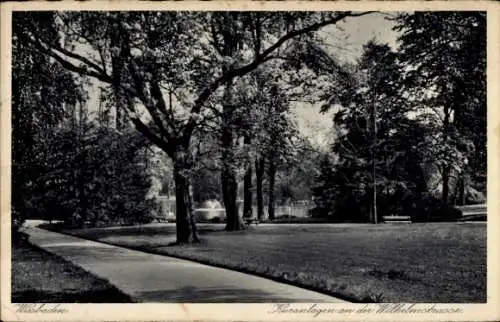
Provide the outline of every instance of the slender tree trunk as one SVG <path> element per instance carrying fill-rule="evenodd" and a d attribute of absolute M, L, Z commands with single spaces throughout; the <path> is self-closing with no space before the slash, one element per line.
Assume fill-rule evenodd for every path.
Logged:
<path fill-rule="evenodd" d="M 263 189 L 264 167 L 264 159 L 260 157 L 259 156 L 255 162 L 256 174 L 256 187 L 257 209 L 257 216 L 258 220 L 262 220 L 264 217 L 264 206 Z"/>
<path fill-rule="evenodd" d="M 468 177 L 466 174 L 462 174 L 461 179 L 461 183 L 460 197 L 459 201 L 461 205 L 465 205 L 466 203 L 466 191 L 468 183 Z"/>
<path fill-rule="evenodd" d="M 443 210 L 447 209 L 448 205 L 449 195 L 449 183 L 451 167 L 448 165 L 444 165 L 442 171 L 442 190 L 441 205 Z M 450 124 L 451 108 L 445 107 L 444 111 L 443 132 L 443 144 L 445 145 L 449 144 L 448 142 L 449 130 Z"/>
<path fill-rule="evenodd" d="M 85 128 L 85 113 L 83 101 L 79 101 L 79 124 L 77 128 L 77 154 L 80 158 L 78 176 L 78 186 L 80 209 L 80 225 L 81 227 L 85 226 L 85 222 L 87 221 L 87 198 L 85 190 L 85 179 L 86 165 L 85 154 L 84 150 Z"/>
<path fill-rule="evenodd" d="M 450 167 L 446 165 L 443 169 L 442 178 L 442 197 L 441 201 L 443 209 L 447 209 L 448 205 L 449 195 L 449 187 L 450 171 Z"/>
<path fill-rule="evenodd" d="M 275 186 L 276 166 L 274 160 L 270 160 L 269 169 L 269 180 L 268 211 L 268 215 L 270 220 L 276 219 L 275 218 L 275 210 L 274 206 L 275 200 L 274 192 Z"/>
<path fill-rule="evenodd" d="M 187 178 L 186 186 L 187 192 L 186 190 L 185 196 L 186 200 L 185 202 L 187 206 L 187 211 L 190 227 L 191 228 L 192 240 L 195 244 L 200 242 L 199 237 L 197 232 L 195 216 L 194 215 L 194 207 L 193 188 L 191 182 L 191 178 Z"/>
<path fill-rule="evenodd" d="M 235 179 L 235 175 L 229 171 L 224 171 L 222 175 L 223 200 L 225 205 L 226 215 L 227 219 L 226 230 L 231 231 L 238 230 L 242 228 L 240 220 L 236 201 L 237 195 L 236 193 L 237 189 L 237 183 Z"/>
<path fill-rule="evenodd" d="M 226 147 L 223 153 L 224 163 L 223 168 L 221 172 L 221 179 L 223 198 L 226 214 L 227 222 L 226 226 L 226 230 L 232 231 L 241 229 L 242 227 L 239 216 L 239 213 L 237 205 L 237 185 L 236 174 L 232 164 L 232 153 L 231 148 Z"/>
<path fill-rule="evenodd" d="M 181 173 L 181 168 L 180 170 L 177 166 L 174 170 L 175 184 L 176 206 L 176 224 L 177 238 L 176 242 L 179 244 L 189 243 L 189 239 L 191 234 L 191 229 L 187 217 L 187 206 L 185 202 L 186 181 L 184 177 Z"/>
<path fill-rule="evenodd" d="M 101 98 L 101 95 L 97 96 L 99 97 L 98 116 L 98 122 L 100 126 L 102 126 L 104 125 L 103 112 L 103 106 L 102 108 L 103 102 Z M 99 94 L 101 94 L 100 92 Z"/>
<path fill-rule="evenodd" d="M 423 194 L 427 189 L 427 185 L 422 172 L 420 172 L 420 174 L 416 179 L 416 188 L 415 199 L 416 207 L 414 216 L 416 221 L 428 221 L 428 213 L 426 213 L 424 205 Z"/>
<path fill-rule="evenodd" d="M 122 120 L 122 109 L 118 107 L 116 109 L 116 115 L 115 119 L 116 129 L 119 131 L 121 131 L 123 127 Z"/>
<path fill-rule="evenodd" d="M 87 200 L 85 190 L 85 183 L 83 175 L 84 177 L 83 171 L 84 173 L 84 168 L 82 167 L 79 174 L 78 179 L 79 202 L 80 204 L 80 224 L 79 222 L 80 227 L 84 227 L 87 220 Z"/>
<path fill-rule="evenodd" d="M 376 157 L 377 151 L 376 153 L 377 139 L 377 108 L 375 98 L 372 98 L 372 109 L 371 113 L 372 129 L 372 146 L 371 150 L 372 184 L 372 207 L 371 211 L 372 217 L 372 222 L 377 225 L 378 222 L 377 196 L 377 186 L 376 163 Z"/>
<path fill-rule="evenodd" d="M 244 205 L 243 216 L 246 218 L 251 218 L 253 214 L 252 207 L 252 175 L 253 177 L 252 168 L 252 163 L 249 159 L 246 163 L 246 170 L 244 178 Z M 252 139 L 248 136 L 245 136 L 244 142 L 246 145 L 250 145 Z"/>

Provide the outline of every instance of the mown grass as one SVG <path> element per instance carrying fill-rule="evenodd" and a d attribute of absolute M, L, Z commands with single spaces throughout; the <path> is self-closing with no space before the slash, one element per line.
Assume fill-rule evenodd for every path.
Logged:
<path fill-rule="evenodd" d="M 12 244 L 12 266 L 11 303 L 131 303 L 132 299 L 107 282 L 94 276 L 82 269 L 59 257 L 43 250 L 25 241 L 18 241 Z"/>
<path fill-rule="evenodd" d="M 486 225 L 471 223 L 425 223 L 427 224 L 375 225 L 265 225 L 253 226 L 242 232 L 225 232 L 222 225 L 200 225 L 199 230 L 204 241 L 199 245 L 168 246 L 175 238 L 175 226 L 149 227 L 137 227 L 75 230 L 70 233 L 91 239 L 155 253 L 171 255 L 260 275 L 321 291 L 357 302 L 449 302 L 462 303 L 471 302 L 482 303 L 486 301 Z"/>

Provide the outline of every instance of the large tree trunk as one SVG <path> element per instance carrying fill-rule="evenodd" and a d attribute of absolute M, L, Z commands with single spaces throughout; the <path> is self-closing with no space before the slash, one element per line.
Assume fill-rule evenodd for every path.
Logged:
<path fill-rule="evenodd" d="M 185 195 L 186 201 L 185 200 L 190 227 L 191 228 L 192 240 L 194 243 L 198 243 L 200 240 L 197 232 L 195 216 L 194 215 L 194 207 L 193 188 L 191 182 L 191 178 L 189 177 L 187 178 L 186 187 L 186 191 Z"/>
<path fill-rule="evenodd" d="M 239 212 L 237 202 L 237 192 L 238 186 L 237 181 L 234 150 L 234 117 L 235 107 L 233 104 L 233 83 L 234 79 L 231 76 L 226 82 L 224 91 L 222 116 L 223 124 L 221 143 L 222 143 L 222 162 L 221 179 L 223 198 L 226 214 L 227 221 L 226 230 L 230 231 L 243 229 L 244 228 L 240 221 Z M 236 21 L 231 13 L 224 13 L 222 16 L 222 47 L 223 56 L 232 57 L 236 52 L 239 44 L 237 33 L 238 27 Z M 229 65 L 222 68 L 223 74 L 229 72 Z"/>
<path fill-rule="evenodd" d="M 246 170 L 244 178 L 244 205 L 243 216 L 246 218 L 251 218 L 253 214 L 252 207 L 252 171 L 252 163 L 249 159 L 246 163 Z M 251 143 L 251 139 L 249 136 L 245 136 L 245 144 L 248 145 Z"/>
<path fill-rule="evenodd" d="M 227 221 L 226 230 L 230 231 L 239 230 L 243 228 L 240 220 L 237 202 L 237 192 L 238 186 L 235 166 L 234 143 L 233 117 L 232 96 L 232 82 L 228 82 L 225 91 L 223 109 L 223 126 L 221 139 L 222 151 L 221 185 L 222 185 L 223 200 L 225 208 Z"/>
<path fill-rule="evenodd" d="M 275 200 L 274 192 L 275 186 L 276 166 L 274 160 L 270 160 L 269 169 L 269 178 L 268 207 L 268 216 L 270 220 L 276 219 L 275 218 L 275 210 L 274 206 Z"/>
<path fill-rule="evenodd" d="M 174 174 L 176 203 L 176 227 L 177 235 L 176 244 L 185 244 L 191 242 L 191 241 L 196 242 L 199 240 L 196 232 L 195 222 L 193 216 L 193 209 L 192 194 L 190 186 L 190 180 L 187 172 L 188 168 L 186 160 L 186 156 L 184 152 L 180 151 L 175 154 L 174 163 Z"/>
<path fill-rule="evenodd" d="M 242 227 L 240 221 L 237 203 L 237 184 L 236 175 L 233 163 L 234 159 L 232 148 L 232 135 L 231 130 L 223 130 L 223 136 L 222 140 L 223 150 L 222 156 L 223 160 L 223 164 L 221 172 L 221 181 L 223 198 L 226 214 L 227 223 L 226 230 L 232 231 L 241 229 Z"/>
<path fill-rule="evenodd" d="M 191 230 L 188 219 L 187 206 L 185 201 L 186 181 L 184 177 L 181 173 L 181 169 L 175 167 L 174 172 L 175 184 L 176 206 L 176 227 L 177 237 L 176 242 L 179 244 L 189 243 L 190 240 Z"/>
<path fill-rule="evenodd" d="M 260 157 L 257 157 L 259 158 L 255 161 L 256 175 L 256 187 L 257 209 L 257 216 L 258 220 L 262 220 L 264 217 L 264 205 L 263 190 L 264 168 L 264 159 Z"/>
<path fill-rule="evenodd" d="M 225 169 L 222 174 L 222 179 L 223 199 L 226 212 L 227 222 L 226 226 L 226 230 L 231 231 L 238 230 L 242 228 L 241 221 L 240 223 L 239 213 L 237 205 L 237 183 L 235 179 L 235 174 L 230 171 L 226 171 L 229 169 Z"/>

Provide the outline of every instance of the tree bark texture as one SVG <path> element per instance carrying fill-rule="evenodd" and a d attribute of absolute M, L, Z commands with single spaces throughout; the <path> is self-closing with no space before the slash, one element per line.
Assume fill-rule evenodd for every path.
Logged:
<path fill-rule="evenodd" d="M 268 171 L 269 178 L 268 209 L 268 218 L 271 220 L 275 219 L 275 210 L 274 206 L 275 200 L 274 192 L 275 188 L 276 166 L 275 162 L 271 158 L 269 166 L 269 173 Z"/>
<path fill-rule="evenodd" d="M 253 173 L 252 168 L 252 164 L 251 160 L 247 160 L 246 165 L 246 169 L 244 179 L 244 203 L 243 216 L 246 218 L 250 218 L 253 216 L 252 203 L 253 196 L 252 191 L 252 179 Z M 252 139 L 248 136 L 245 136 L 244 142 L 246 145 L 250 145 Z"/>
<path fill-rule="evenodd" d="M 196 226 L 196 222 L 194 212 L 194 207 L 193 188 L 191 182 L 191 178 L 187 177 L 185 189 L 186 189 L 185 195 L 185 200 L 187 211 L 189 223 L 191 231 L 192 238 L 192 242 L 196 243 L 200 242 Z"/>
<path fill-rule="evenodd" d="M 227 224 L 226 225 L 226 230 L 230 231 L 239 230 L 243 228 L 240 220 L 237 202 L 237 192 L 238 188 L 236 170 L 235 166 L 236 160 L 234 153 L 234 133 L 233 116 L 234 110 L 232 104 L 232 81 L 227 84 L 226 89 L 225 87 L 223 110 L 222 114 L 223 120 L 223 124 L 221 140 L 222 152 L 222 158 L 221 181 L 224 205 L 225 207 Z"/>
<path fill-rule="evenodd" d="M 441 205 L 443 209 L 447 209 L 448 205 L 449 195 L 449 183 L 451 167 L 449 165 L 445 165 L 442 169 L 442 188 Z M 450 125 L 450 120 L 452 109 L 446 106 L 444 110 L 443 133 L 443 140 L 444 140 L 443 144 L 446 145 L 448 144 L 449 131 Z"/>
<path fill-rule="evenodd" d="M 176 203 L 176 227 L 177 235 L 176 244 L 184 244 L 192 242 L 198 242 L 199 240 L 197 233 L 193 210 L 192 189 L 190 186 L 190 180 L 188 172 L 189 168 L 186 158 L 186 153 L 179 151 L 175 153 L 174 166 L 174 174 Z"/>
<path fill-rule="evenodd" d="M 264 159 L 260 157 L 257 157 L 259 158 L 255 161 L 256 175 L 256 188 L 257 210 L 257 216 L 258 220 L 262 220 L 264 217 L 264 203 L 263 190 L 264 168 Z"/>
<path fill-rule="evenodd" d="M 230 231 L 239 230 L 241 227 L 238 208 L 237 205 L 237 189 L 238 187 L 236 178 L 236 174 L 233 163 L 234 161 L 232 141 L 233 141 L 232 129 L 224 129 L 222 139 L 223 153 L 222 151 L 223 164 L 221 172 L 221 181 L 223 198 L 226 214 L 227 224 L 225 229 Z"/>

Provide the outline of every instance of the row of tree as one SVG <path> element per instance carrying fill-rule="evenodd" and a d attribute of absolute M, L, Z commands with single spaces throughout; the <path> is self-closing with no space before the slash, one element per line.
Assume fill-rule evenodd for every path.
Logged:
<path fill-rule="evenodd" d="M 12 90 L 12 200 L 13 218 L 17 220 L 28 217 L 62 220 L 77 226 L 90 222 L 117 222 L 130 223 L 143 221 L 154 215 L 155 201 L 149 196 L 151 176 L 155 164 L 148 163 L 151 146 L 144 137 L 130 128 L 122 128 L 110 125 L 110 117 L 102 113 L 95 117 L 88 111 L 84 89 L 70 73 L 28 44 L 18 38 L 18 30 L 14 29 L 13 35 Z"/>
<path fill-rule="evenodd" d="M 192 175 L 199 153 L 194 138 L 201 136 L 204 128 L 215 125 L 218 131 L 221 150 L 221 182 L 228 230 L 237 230 L 242 228 L 236 204 L 237 178 L 236 148 L 240 136 L 236 131 L 241 128 L 242 105 L 238 103 L 238 84 L 261 74 L 264 69 L 276 62 L 296 62 L 302 50 L 315 40 L 315 31 L 349 17 L 361 16 L 368 13 L 343 12 L 46 12 L 14 13 L 13 22 L 17 29 L 19 39 L 55 61 L 66 70 L 77 74 L 80 79 L 89 78 L 99 82 L 114 93 L 109 98 L 121 113 L 125 114 L 136 129 L 170 157 L 173 163 L 173 176 L 175 180 L 177 241 L 183 243 L 197 239 L 192 210 Z M 261 88 L 275 101 L 269 105 L 278 112 L 276 118 L 266 118 L 275 130 L 268 138 L 276 147 L 283 146 L 277 141 L 286 138 L 279 126 L 287 122 L 281 114 L 286 108 L 283 95 L 276 91 L 283 69 L 277 68 L 270 74 L 275 81 L 264 79 Z M 268 171 L 273 174 L 277 157 L 272 157 Z M 257 156 L 257 176 L 262 175 L 262 163 Z M 252 135 L 243 135 L 244 141 L 252 143 Z"/>
<path fill-rule="evenodd" d="M 398 15 L 395 19 L 395 29 L 400 32 L 399 45 L 395 51 L 387 45 L 371 42 L 366 45 L 362 56 L 352 72 L 352 88 L 335 98 L 344 107 L 335 116 L 337 139 L 332 148 L 332 156 L 325 158 L 315 192 L 318 214 L 333 217 L 339 220 L 378 221 L 382 215 L 401 214 L 410 215 L 416 220 L 429 220 L 433 217 L 452 217 L 455 213 L 450 210 L 450 205 L 483 202 L 486 185 L 486 16 L 484 12 L 420 12 Z"/>
<path fill-rule="evenodd" d="M 394 52 L 389 46 L 372 42 L 366 45 L 363 56 L 357 64 L 342 64 L 326 50 L 325 41 L 316 31 L 349 18 L 376 13 L 364 12 L 18 12 L 13 14 L 13 187 L 13 207 L 23 210 L 33 194 L 33 177 L 45 184 L 54 183 L 63 190 L 54 195 L 61 198 L 49 204 L 64 204 L 61 199 L 79 201 L 68 208 L 81 221 L 104 216 L 94 214 L 102 204 L 114 205 L 106 212 L 112 216 L 134 217 L 129 209 L 146 218 L 152 206 L 147 204 L 148 147 L 153 146 L 169 156 L 176 203 L 177 243 L 198 241 L 193 211 L 195 194 L 201 194 L 192 186 L 213 169 L 221 177 L 212 181 L 220 183 L 229 231 L 243 228 L 237 204 L 239 178 L 243 177 L 244 216 L 251 216 L 254 182 L 259 218 L 264 214 L 264 181 L 267 185 L 268 213 L 273 218 L 277 172 L 290 173 L 310 183 L 317 154 L 300 135 L 291 117 L 291 105 L 294 100 L 325 103 L 325 110 L 334 105 L 342 109 L 335 116 L 335 141 L 332 151 L 325 157 L 314 193 L 317 204 L 315 214 L 345 220 L 375 220 L 382 214 L 402 210 L 422 215 L 433 193 L 432 182 L 440 174 L 441 209 L 446 209 L 451 199 L 467 199 L 472 189 L 484 190 L 485 156 L 485 14 L 478 12 L 441 12 L 400 14 L 396 20 L 401 46 Z M 57 179 L 39 176 L 43 172 L 33 165 L 31 153 L 47 153 L 47 143 L 54 142 L 60 154 L 67 150 L 66 174 Z M 89 120 L 83 111 L 86 89 L 100 87 L 103 93 L 96 118 Z M 36 157 L 51 166 L 62 160 L 51 151 L 53 159 Z M 377 212 L 376 197 L 390 207 Z M 130 124 L 143 136 L 137 137 L 130 133 Z M 46 187 L 42 185 L 37 195 L 44 197 Z M 109 174 L 100 163 L 109 161 Z M 52 135 L 58 139 L 45 141 L 44 135 Z M 111 113 L 115 120 L 111 126 L 108 121 Z M 61 125 L 69 118 L 73 125 Z M 451 198 L 450 189 L 459 186 Z M 293 188 L 302 182 L 290 182 Z M 307 163 L 308 171 L 300 171 Z"/>

